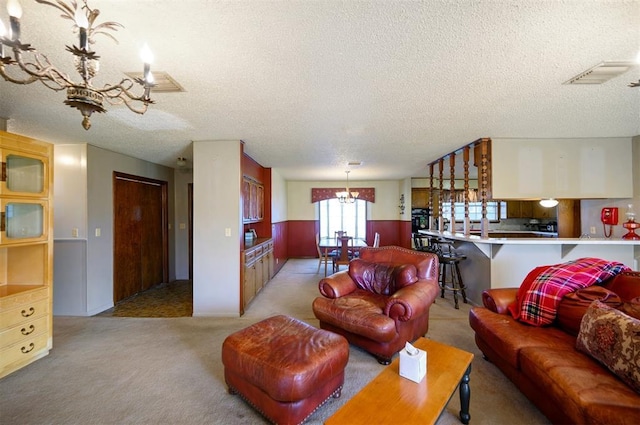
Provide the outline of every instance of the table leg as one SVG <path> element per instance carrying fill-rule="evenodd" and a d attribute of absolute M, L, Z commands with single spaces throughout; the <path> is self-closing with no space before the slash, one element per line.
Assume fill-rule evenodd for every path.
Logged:
<path fill-rule="evenodd" d="M 460 419 L 463 424 L 468 425 L 470 420 L 469 408 L 470 402 L 470 387 L 469 385 L 471 369 L 471 365 L 470 364 L 462 378 L 459 385 L 460 403 L 461 407 L 460 414 Z"/>
<path fill-rule="evenodd" d="M 328 248 L 325 248 L 324 251 L 324 266 L 325 270 L 324 273 L 325 277 L 327 276 L 327 272 L 328 254 Z"/>

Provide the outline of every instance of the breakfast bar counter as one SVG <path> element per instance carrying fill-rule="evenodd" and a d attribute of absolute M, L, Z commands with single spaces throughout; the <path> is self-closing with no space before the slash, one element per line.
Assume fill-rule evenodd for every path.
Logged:
<path fill-rule="evenodd" d="M 518 232 L 518 237 L 491 237 L 485 238 L 475 235 L 466 236 L 462 233 L 457 233 L 420 230 L 421 236 L 443 239 L 451 241 L 455 250 L 467 256 L 466 260 L 460 263 L 460 269 L 464 283 L 467 287 L 466 294 L 471 303 L 477 305 L 482 305 L 482 291 L 489 288 L 518 287 L 530 270 L 538 266 L 556 264 L 584 257 L 594 257 L 620 262 L 635 270 L 639 270 L 640 256 L 640 241 L 616 239 L 584 238 L 565 238 L 543 237 L 536 235 L 532 237 L 521 237 L 523 232 Z M 508 235 L 508 232 L 499 232 L 500 236 Z"/>

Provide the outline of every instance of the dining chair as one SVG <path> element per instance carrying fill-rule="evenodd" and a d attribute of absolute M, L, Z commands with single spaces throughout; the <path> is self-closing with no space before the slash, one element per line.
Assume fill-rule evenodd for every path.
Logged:
<path fill-rule="evenodd" d="M 353 238 L 348 238 L 350 239 L 346 241 L 346 245 L 344 242 L 344 238 L 340 240 L 341 244 L 340 248 L 336 250 L 336 256 L 332 257 L 333 271 L 334 273 L 339 271 L 340 265 L 348 265 L 351 260 L 355 258 L 353 249 L 349 249 L 350 245 L 352 248 L 352 244 Z M 346 247 L 346 255 L 343 256 L 342 253 Z"/>
<path fill-rule="evenodd" d="M 333 250 L 327 253 L 326 257 L 323 249 L 321 249 L 319 244 L 320 238 L 319 233 L 316 233 L 316 245 L 318 253 L 319 259 L 319 263 L 317 271 L 318 274 L 320 272 L 320 268 L 323 263 L 325 263 L 325 278 L 326 276 L 326 272 L 330 261 L 333 269 L 333 262 L 335 258 L 339 256 L 339 251 Z"/>

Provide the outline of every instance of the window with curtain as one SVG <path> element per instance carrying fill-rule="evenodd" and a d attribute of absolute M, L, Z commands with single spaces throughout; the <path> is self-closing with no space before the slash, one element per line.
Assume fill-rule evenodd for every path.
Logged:
<path fill-rule="evenodd" d="M 320 237 L 334 237 L 336 231 L 346 231 L 348 236 L 361 239 L 366 239 L 366 201 L 358 199 L 353 203 L 341 203 L 335 198 L 324 200 L 318 202 L 319 210 Z"/>

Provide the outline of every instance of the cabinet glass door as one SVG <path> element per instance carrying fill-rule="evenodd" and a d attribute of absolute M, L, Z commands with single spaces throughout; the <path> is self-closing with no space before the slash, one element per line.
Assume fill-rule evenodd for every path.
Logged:
<path fill-rule="evenodd" d="M 2 221 L 0 224 L 0 242 L 3 244 L 42 240 L 46 239 L 46 225 L 45 218 L 47 215 L 46 201 L 14 201 L 2 200 Z"/>
<path fill-rule="evenodd" d="M 3 151 L 3 167 L 1 191 L 3 195 L 16 195 L 37 196 L 46 197 L 48 188 L 45 178 L 47 164 L 45 159 L 38 156 L 9 151 Z"/>

